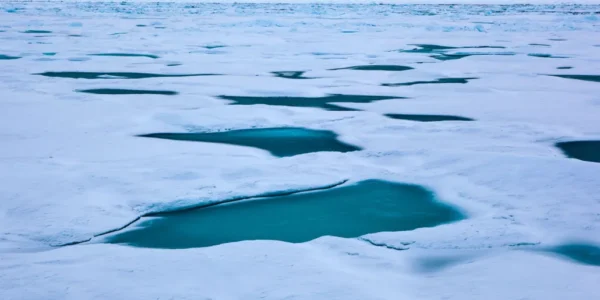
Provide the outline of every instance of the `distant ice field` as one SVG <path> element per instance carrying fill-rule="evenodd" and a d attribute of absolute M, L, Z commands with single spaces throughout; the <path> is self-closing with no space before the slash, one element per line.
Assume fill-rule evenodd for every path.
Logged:
<path fill-rule="evenodd" d="M 337 3 L 269 3 L 22 1 L 1 1 L 0 6 L 0 299 L 593 299 L 600 298 L 600 141 L 600 5 L 582 2 L 578 4 L 472 5 Z M 162 232 L 151 224 L 178 229 L 169 216 L 183 209 L 271 197 L 318 200 L 319 195 L 343 194 L 351 199 L 350 213 L 327 206 L 340 219 L 361 222 L 360 206 L 371 214 L 364 220 L 401 213 L 377 209 L 375 201 L 354 188 L 364 182 L 384 187 L 379 195 L 391 196 L 397 183 L 430 202 L 416 202 L 417 213 L 433 213 L 404 227 L 396 224 L 387 231 L 364 233 L 360 222 L 321 232 L 329 217 L 323 210 L 309 232 L 302 232 L 302 219 L 311 220 L 310 208 L 303 207 L 300 217 L 284 206 L 271 210 L 292 214 L 299 239 L 278 238 L 288 220 L 283 216 L 265 226 L 277 234 L 265 235 L 259 222 L 270 217 L 259 205 L 245 204 L 254 212 L 239 220 L 220 205 L 215 210 L 233 222 L 200 222 L 187 212 L 180 217 L 197 227 L 210 223 L 235 237 L 210 243 L 181 241 L 183 234 L 152 237 Z M 144 234 L 138 248 L 121 240 L 139 230 Z M 234 232 L 237 222 L 257 227 L 255 235 Z M 162 247 L 160 242 L 179 239 L 181 246 Z M 451 217 L 439 218 L 429 208 L 440 208 Z M 212 234 L 204 227 L 188 236 Z M 388 201 L 385 207 L 402 208 L 397 202 Z M 275 236 L 248 241 L 247 236 Z"/>

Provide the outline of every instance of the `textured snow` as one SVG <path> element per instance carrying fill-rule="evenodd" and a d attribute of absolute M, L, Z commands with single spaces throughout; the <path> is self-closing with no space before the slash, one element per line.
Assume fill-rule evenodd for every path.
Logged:
<path fill-rule="evenodd" d="M 598 4 L 600 1 L 596 0 L 532 0 L 528 1 L 520 0 L 217 0 L 152 0 L 129 0 L 127 1 L 117 0 L 31 0 L 9 0 L 13 2 L 30 2 L 47 3 L 56 2 L 60 3 L 71 2 L 95 2 L 120 3 L 124 2 L 129 3 L 247 3 L 270 4 L 290 3 L 293 4 L 303 3 L 316 4 L 485 4 L 566 4 Z"/>
<path fill-rule="evenodd" d="M 0 4 L 0 54 L 23 57 L 0 62 L 0 299 L 367 299 L 599 299 L 600 270 L 514 245 L 550 246 L 574 240 L 600 245 L 600 164 L 566 158 L 553 144 L 560 141 L 600 139 L 600 83 L 547 76 L 543 74 L 598 74 L 600 63 L 600 5 L 487 6 L 403 5 L 305 5 L 146 3 L 59 3 L 4 1 Z M 142 214 L 275 191 L 298 190 L 372 178 L 420 184 L 436 192 L 439 198 L 462 209 L 469 217 L 462 222 L 404 232 L 377 232 L 361 239 L 321 238 L 301 245 L 267 241 L 246 241 L 205 248 L 181 250 L 140 249 L 92 242 L 75 246 L 54 246 L 83 240 L 124 225 Z M 365 150 L 346 153 L 322 152 L 277 159 L 261 149 L 204 143 L 186 143 L 141 138 L 134 135 L 156 132 L 213 131 L 286 126 L 336 131 L 340 140 Z M 362 111 L 340 111 L 260 105 L 235 106 L 215 96 L 322 96 L 326 94 L 358 94 L 409 97 L 368 103 L 339 103 Z M 217 73 L 222 76 L 93 80 L 43 77 L 35 74 L 49 71 L 145 72 L 170 74 Z M 422 53 L 402 53 L 397 50 L 416 48 L 410 44 L 433 44 L 451 46 L 501 46 L 505 49 L 453 49 L 449 52 L 510 52 L 516 55 L 480 55 L 442 62 Z M 456 115 L 477 120 L 472 122 L 415 122 L 391 119 L 382 115 L 394 113 Z M 174 90 L 180 95 L 89 95 L 75 91 L 96 88 Z M 329 70 L 365 64 L 407 65 L 416 69 L 400 72 Z M 429 81 L 449 77 L 478 77 L 466 83 L 385 87 L 382 83 Z M 298 80 L 274 77 L 272 71 L 308 71 L 303 75 L 317 79 Z M 135 53 L 156 55 L 160 58 L 88 56 L 95 53 Z M 450 262 L 433 271 L 423 266 L 429 257 Z M 569 58 L 531 57 L 529 53 L 545 53 Z M 27 34 L 25 30 L 49 30 L 50 34 Z"/>

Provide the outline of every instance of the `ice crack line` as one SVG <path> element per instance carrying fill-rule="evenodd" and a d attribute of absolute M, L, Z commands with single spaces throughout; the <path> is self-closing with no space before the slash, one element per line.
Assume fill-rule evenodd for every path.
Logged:
<path fill-rule="evenodd" d="M 75 245 L 91 241 L 92 239 L 112 233 L 120 231 L 128 227 L 142 218 L 147 217 L 160 216 L 169 213 L 205 208 L 217 205 L 234 202 L 259 198 L 264 198 L 286 196 L 301 193 L 308 192 L 331 189 L 339 186 L 349 181 L 349 179 L 345 179 L 328 185 L 295 190 L 285 190 L 272 192 L 268 192 L 251 196 L 241 196 L 205 204 L 202 204 L 175 209 L 170 210 L 149 212 L 141 215 L 128 222 L 122 226 L 106 231 L 94 235 L 90 238 L 78 241 L 75 241 L 57 245 L 54 247 L 59 247 Z"/>
<path fill-rule="evenodd" d="M 365 242 L 371 245 L 378 247 L 382 247 L 393 250 L 402 251 L 407 250 L 410 248 L 408 247 L 398 247 L 389 245 L 385 243 L 383 243 L 375 242 L 367 238 L 363 237 L 358 237 L 357 239 L 361 241 Z"/>

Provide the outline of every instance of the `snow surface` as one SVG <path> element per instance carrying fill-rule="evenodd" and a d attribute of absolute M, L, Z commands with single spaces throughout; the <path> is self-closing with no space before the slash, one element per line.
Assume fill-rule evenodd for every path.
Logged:
<path fill-rule="evenodd" d="M 301 3 L 318 4 L 407 4 L 495 4 L 523 4 L 527 5 L 532 4 L 599 4 L 600 0 L 531 0 L 527 1 L 521 0 L 194 0 L 129 0 L 127 1 L 119 0 L 31 0 L 9 0 L 12 2 L 36 2 L 41 3 L 56 2 L 60 3 L 73 2 L 79 2 L 84 3 L 88 2 L 139 3 L 225 3 L 244 3 L 275 4 L 287 3 L 296 4 Z"/>
<path fill-rule="evenodd" d="M 0 299 L 492 299 L 600 299 L 600 269 L 540 253 L 522 250 L 521 244 L 548 246 L 576 240 L 600 245 L 600 164 L 568 159 L 553 144 L 559 141 L 600 138 L 600 83 L 546 76 L 542 74 L 598 74 L 600 63 L 600 7 L 595 5 L 487 6 L 286 5 L 174 4 L 55 3 L 2 1 L 0 9 L 0 53 L 23 58 L 0 61 Z M 122 226 L 141 214 L 273 191 L 306 189 L 348 180 L 355 182 L 369 177 L 423 185 L 435 191 L 441 199 L 461 208 L 470 218 L 457 223 L 405 232 L 374 233 L 365 238 L 377 244 L 408 249 L 403 251 L 374 246 L 362 240 L 325 237 L 301 245 L 272 241 L 248 241 L 198 249 L 176 250 L 143 249 L 92 242 L 70 247 L 55 246 L 91 238 L 96 234 Z M 366 149 L 349 153 L 314 153 L 278 159 L 259 149 L 226 145 L 167 141 L 134 137 L 142 133 L 203 131 L 284 126 L 334 130 L 343 141 Z M 217 95 L 273 95 L 320 96 L 333 93 L 410 97 L 363 104 L 339 104 L 365 111 L 334 112 L 311 108 L 229 105 Z M 176 73 L 219 73 L 223 76 L 169 78 L 80 80 L 31 75 L 48 71 L 90 71 Z M 396 50 L 415 48 L 409 44 L 433 44 L 455 46 L 502 46 L 506 49 L 459 49 L 450 52 L 515 52 L 514 56 L 474 56 L 442 62 L 418 53 L 402 53 Z M 383 113 L 443 114 L 470 117 L 477 121 L 425 123 L 388 119 Z M 121 88 L 175 90 L 178 96 L 144 95 L 93 95 L 74 92 L 86 88 Z M 479 77 L 469 83 L 384 87 L 379 84 L 435 79 L 444 77 Z M 402 72 L 326 70 L 370 63 L 408 65 L 416 69 Z M 297 80 L 273 77 L 269 72 L 300 70 L 317 79 Z M 136 57 L 104 57 L 87 55 L 105 52 L 158 54 L 159 59 Z M 425 270 L 423 260 L 451 261 L 444 268 Z M 530 57 L 528 53 L 548 53 L 568 59 Z M 51 30 L 51 34 L 25 34 L 24 30 Z M 556 70 L 560 66 L 573 66 L 568 70 Z M 210 45 L 227 46 L 207 50 Z"/>

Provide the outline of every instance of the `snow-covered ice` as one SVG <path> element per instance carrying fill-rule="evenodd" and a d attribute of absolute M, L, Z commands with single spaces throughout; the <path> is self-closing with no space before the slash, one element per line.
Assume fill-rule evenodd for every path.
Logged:
<path fill-rule="evenodd" d="M 256 4 L 164 2 L 4 1 L 0 2 L 0 54 L 15 59 L 0 59 L 0 299 L 545 299 L 599 299 L 600 268 L 538 250 L 574 242 L 600 246 L 600 164 L 566 157 L 555 145 L 559 141 L 600 140 L 600 83 L 547 75 L 600 75 L 600 5 L 578 4 L 503 5 Z M 93 236 L 122 226 L 142 215 L 234 198 L 280 191 L 296 191 L 368 179 L 378 179 L 422 185 L 435 192 L 439 199 L 460 208 L 467 218 L 459 222 L 411 231 L 374 233 L 355 239 L 325 237 L 299 244 L 270 241 L 246 241 L 201 248 L 172 250 L 137 248 L 103 243 Z M 279 158 L 262 149 L 221 144 L 179 142 L 135 136 L 158 132 L 202 132 L 275 127 L 299 127 L 336 132 L 340 141 L 364 149 L 352 152 L 318 152 Z M 327 110 L 316 107 L 237 105 L 221 96 L 275 96 L 320 97 L 330 94 L 391 96 L 386 100 L 358 103 L 334 103 L 348 111 Z M 39 73 L 71 71 L 217 75 L 131 79 L 115 76 L 87 79 L 48 77 Z M 407 53 L 416 43 L 457 47 L 443 51 L 447 54 L 479 54 L 441 61 L 428 53 Z M 474 121 L 418 122 L 388 118 L 385 114 L 457 115 Z M 176 91 L 178 95 L 116 95 L 81 93 L 77 91 L 104 88 Z M 379 71 L 340 69 L 368 64 L 410 66 L 410 71 Z M 441 78 L 477 78 L 464 83 L 417 84 L 401 86 L 381 86 L 386 83 L 435 81 Z M 300 71 L 309 79 L 281 78 L 271 72 Z M 143 54 L 147 56 L 97 56 L 102 53 Z M 82 245 L 62 246 L 87 239 Z"/>

